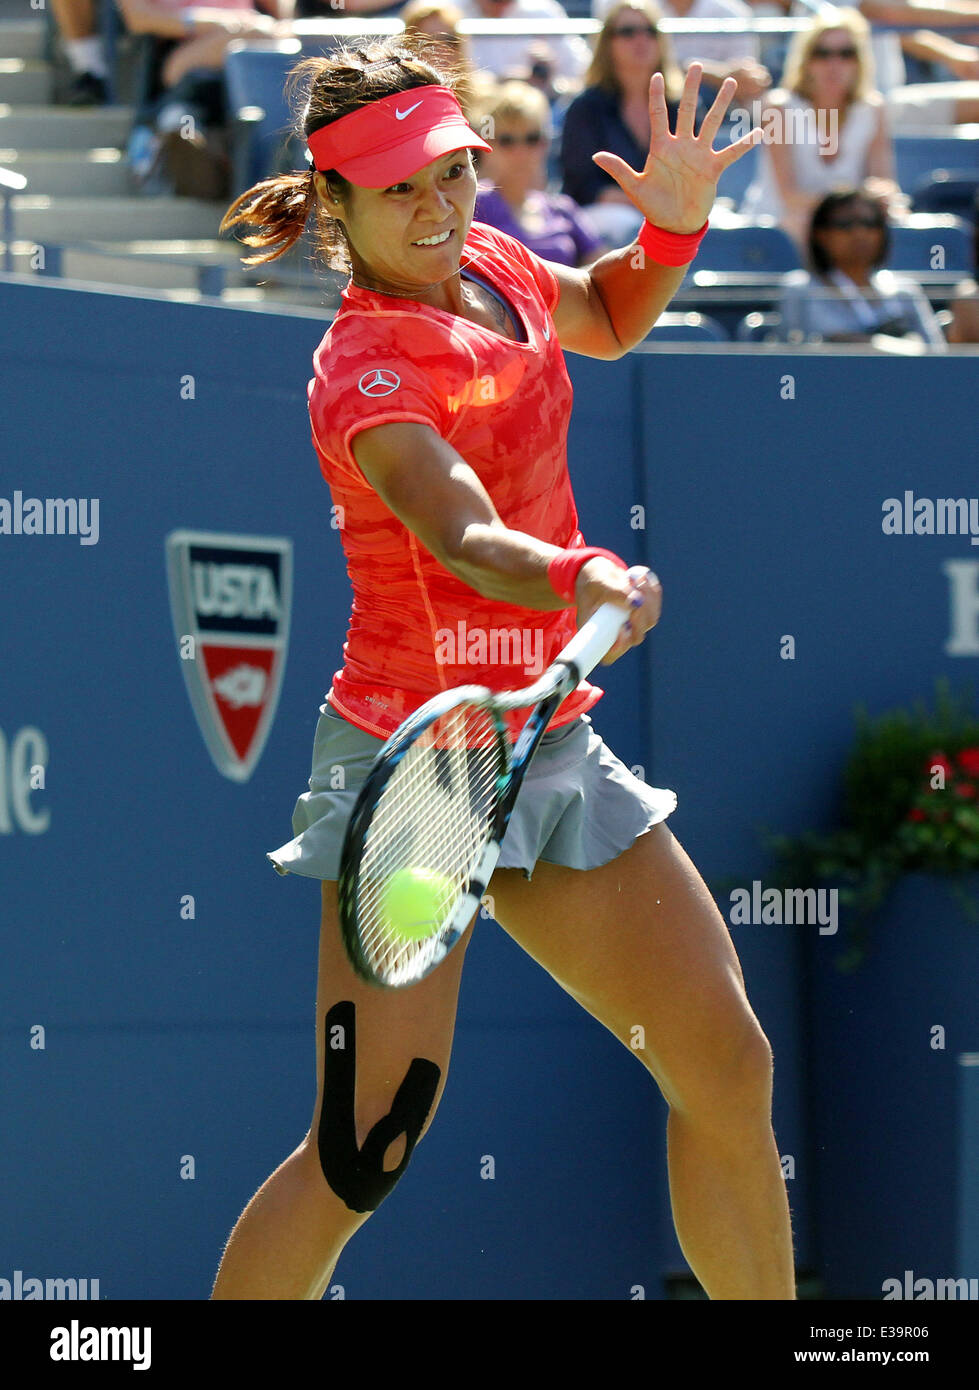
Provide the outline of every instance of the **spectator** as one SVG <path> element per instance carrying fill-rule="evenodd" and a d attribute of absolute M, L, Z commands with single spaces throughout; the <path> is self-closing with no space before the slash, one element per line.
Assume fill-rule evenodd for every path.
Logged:
<path fill-rule="evenodd" d="M 795 34 L 787 57 L 783 87 L 770 93 L 759 117 L 764 136 L 758 176 L 747 191 L 740 211 L 749 218 L 773 217 L 803 246 L 806 241 L 812 212 L 821 195 L 839 185 L 856 186 L 871 180 L 876 195 L 883 199 L 892 215 L 903 213 L 907 202 L 895 182 L 893 149 L 882 95 L 873 88 L 873 62 L 869 46 L 869 25 L 856 10 L 842 9 L 814 18 L 810 27 Z"/>
<path fill-rule="evenodd" d="M 601 240 L 582 211 L 568 196 L 546 192 L 548 147 L 551 139 L 550 107 L 543 93 L 521 81 L 510 81 L 502 84 L 483 106 L 477 127 L 492 144 L 492 152 L 482 154 L 474 218 L 514 237 L 544 259 L 575 267 L 588 264 L 600 255 Z"/>
<path fill-rule="evenodd" d="M 106 79 L 108 74 L 102 39 L 98 29 L 94 0 L 52 0 L 52 10 L 65 55 L 72 70 L 72 80 L 65 97 L 65 103 L 72 106 L 104 105 L 107 97 Z"/>
<path fill-rule="evenodd" d="M 228 121 L 223 69 L 226 48 L 233 38 L 266 37 L 286 32 L 288 25 L 275 16 L 252 7 L 244 0 L 215 0 L 206 8 L 186 4 L 184 0 L 117 0 L 130 33 L 152 35 L 160 40 L 155 53 L 154 84 L 136 115 L 129 151 L 137 177 L 145 180 L 161 167 L 176 194 L 218 200 L 228 192 L 230 164 L 220 136 Z M 279 0 L 264 0 L 274 10 Z"/>
<path fill-rule="evenodd" d="M 770 73 L 759 63 L 760 46 L 756 35 L 747 32 L 741 34 L 705 33 L 674 34 L 670 36 L 675 57 L 682 72 L 694 61 L 702 63 L 704 86 L 718 88 L 729 75 L 734 77 L 738 84 L 734 100 L 744 102 L 752 101 L 768 90 L 771 85 Z M 749 21 L 753 18 L 750 6 L 743 0 L 657 0 L 664 18 L 683 20 L 739 19 Z M 609 0 L 594 0 L 593 13 L 600 18 L 610 10 Z"/>
<path fill-rule="evenodd" d="M 409 0 L 400 13 L 407 34 L 431 39 L 435 66 L 445 62 L 451 67 L 462 66 L 472 68 L 472 54 L 468 37 L 459 33 L 458 26 L 463 14 L 455 4 L 443 3 L 439 0 Z"/>
<path fill-rule="evenodd" d="M 647 0 L 620 0 L 610 10 L 599 33 L 585 88 L 571 103 L 564 118 L 561 149 L 563 192 L 589 211 L 591 221 L 610 247 L 627 244 L 638 231 L 643 219 L 615 181 L 592 161 L 592 155 L 604 150 L 617 155 L 638 170 L 644 166 L 650 145 L 649 86 L 653 73 L 662 71 L 671 131 L 674 127 L 683 80 L 667 36 L 659 32 L 660 11 Z"/>
<path fill-rule="evenodd" d="M 946 127 L 979 121 L 979 36 L 979 0 L 959 0 L 950 8 L 941 3 L 913 3 L 909 0 L 860 0 L 859 9 L 871 23 L 918 26 L 915 32 L 874 32 L 873 41 L 877 65 L 877 85 L 886 98 L 892 130 L 901 132 L 936 127 Z M 904 53 L 927 63 L 937 63 L 947 70 L 952 79 L 906 84 Z M 955 35 L 930 32 L 928 26 L 957 29 Z"/>
<path fill-rule="evenodd" d="M 445 68 L 452 71 L 458 78 L 456 91 L 468 119 L 473 120 L 478 91 L 491 84 L 476 72 L 468 37 L 457 30 L 462 14 L 456 5 L 438 0 L 410 0 L 401 12 L 406 34 L 424 40 L 432 55 L 431 61 L 435 68 Z"/>
<path fill-rule="evenodd" d="M 979 249 L 979 196 L 977 196 L 974 211 L 974 242 L 973 246 L 974 276 L 959 283 L 956 287 L 951 306 L 952 320 L 947 329 L 947 340 L 954 344 L 979 344 Z"/>
<path fill-rule="evenodd" d="M 471 39 L 473 58 L 477 67 L 500 79 L 531 66 L 528 50 L 540 40 L 531 36 L 509 35 L 474 35 Z M 558 0 L 457 0 L 464 19 L 516 20 L 568 20 L 568 14 Z M 553 59 L 555 74 L 577 89 L 580 85 L 590 57 L 587 45 L 579 35 L 548 35 L 547 40 Z"/>
<path fill-rule="evenodd" d="M 930 304 L 920 287 L 909 277 L 880 269 L 887 259 L 889 244 L 887 216 L 878 198 L 869 189 L 849 188 L 830 192 L 816 205 L 807 241 L 812 274 L 796 270 L 785 278 L 782 301 L 780 335 L 785 342 L 816 341 L 831 343 L 867 343 L 875 336 L 916 337 L 938 351 L 947 345 Z"/>

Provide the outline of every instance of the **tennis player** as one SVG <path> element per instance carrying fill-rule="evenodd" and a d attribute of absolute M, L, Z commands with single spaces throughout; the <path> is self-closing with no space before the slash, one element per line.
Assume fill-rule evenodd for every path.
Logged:
<path fill-rule="evenodd" d="M 278 870 L 323 880 L 316 1032 L 317 1097 L 310 1131 L 249 1202 L 226 1246 L 212 1296 L 221 1299 L 320 1299 L 346 1242 L 392 1190 L 436 1112 L 448 1069 L 461 971 L 473 924 L 437 971 L 409 989 L 382 990 L 359 981 L 340 941 L 336 885 L 344 829 L 359 787 L 384 739 L 424 700 L 455 684 L 525 687 L 602 602 L 620 603 L 625 626 L 607 662 L 638 645 L 660 617 L 661 587 L 653 574 L 633 585 L 619 557 L 583 544 L 565 461 L 571 391 L 563 351 L 616 360 L 644 338 L 678 287 L 705 229 L 719 176 L 761 133 L 756 131 L 719 153 L 711 148 L 736 84 L 729 78 L 695 133 L 700 68 L 692 64 L 671 134 L 660 75 L 650 82 L 650 156 L 638 172 L 610 153 L 595 155 L 647 219 L 636 242 L 580 270 L 547 263 L 502 233 L 472 221 L 476 186 L 472 152 L 488 147 L 463 116 L 452 73 L 434 68 L 401 39 L 304 61 L 293 76 L 303 87 L 302 129 L 313 168 L 261 182 L 233 203 L 222 225 L 259 228 L 244 240 L 268 261 L 295 243 L 312 215 L 329 263 L 351 271 L 340 310 L 316 352 L 308 394 L 313 442 L 335 506 L 354 597 L 343 661 L 319 714 L 309 787 L 295 806 L 292 840 L 268 856 Z M 677 798 L 632 776 L 594 731 L 589 714 L 602 691 L 584 681 L 560 705 L 520 793 L 490 890 L 498 923 L 574 997 L 628 1047 L 637 1024 L 645 1031 L 641 1058 L 668 1102 L 668 1165 L 675 1230 L 691 1268 L 711 1299 L 792 1299 L 795 1295 L 789 1206 L 771 1121 L 773 1055 L 748 999 L 729 931 L 703 881 L 665 823 Z M 515 630 L 522 641 L 493 649 L 492 635 Z"/>

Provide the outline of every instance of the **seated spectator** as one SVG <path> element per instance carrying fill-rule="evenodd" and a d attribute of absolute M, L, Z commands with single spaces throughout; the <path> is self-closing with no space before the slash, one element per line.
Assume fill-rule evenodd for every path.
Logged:
<path fill-rule="evenodd" d="M 758 121 L 765 135 L 759 159 L 759 174 L 746 193 L 740 211 L 750 218 L 773 217 L 804 247 L 812 213 L 822 194 L 839 185 L 856 186 L 872 180 L 876 195 L 885 202 L 891 215 L 901 215 L 908 203 L 895 182 L 893 149 L 883 97 L 873 87 L 868 24 L 856 10 L 843 9 L 814 18 L 810 27 L 795 34 L 787 57 L 783 86 L 769 94 Z"/>
<path fill-rule="evenodd" d="M 848 188 L 831 192 L 818 203 L 811 221 L 808 249 L 813 274 L 798 270 L 785 277 L 781 306 L 780 338 L 788 342 L 862 343 L 878 335 L 917 338 L 939 351 L 947 345 L 927 297 L 912 278 L 881 269 L 890 249 L 887 217 L 878 199 L 866 189 Z"/>
<path fill-rule="evenodd" d="M 64 52 L 72 71 L 72 80 L 64 99 L 66 105 L 87 106 L 104 104 L 107 98 L 106 80 L 108 73 L 94 0 L 51 0 L 53 14 Z"/>
<path fill-rule="evenodd" d="M 551 136 L 549 103 L 543 93 L 521 81 L 510 81 L 501 85 L 480 111 L 477 129 L 483 132 L 494 148 L 480 156 L 480 175 L 474 217 L 512 236 L 545 259 L 571 266 L 583 266 L 598 258 L 601 250 L 601 239 L 589 224 L 587 217 L 568 196 L 545 191 L 548 148 Z"/>
<path fill-rule="evenodd" d="M 455 4 L 443 3 L 439 0 L 409 0 L 400 13 L 407 34 L 430 39 L 436 56 L 435 66 L 444 61 L 450 66 L 472 66 L 472 54 L 468 37 L 459 33 L 458 26 L 463 14 Z"/>
<path fill-rule="evenodd" d="M 528 51 L 539 39 L 529 35 L 473 35 L 470 40 L 475 65 L 499 80 L 530 66 Z M 555 20 L 568 20 L 568 14 L 558 0 L 458 0 L 458 6 L 465 19 L 522 20 L 544 19 Z M 580 86 L 589 61 L 589 48 L 579 35 L 547 35 L 547 43 L 553 57 L 554 73 L 576 89 Z"/>
<path fill-rule="evenodd" d="M 287 24 L 278 20 L 277 0 L 264 0 L 277 13 L 266 13 L 241 0 L 213 0 L 207 8 L 186 4 L 184 0 L 117 0 L 127 28 L 131 33 L 152 35 L 160 40 L 155 53 L 153 88 L 136 114 L 130 148 L 137 177 L 146 178 L 162 164 L 173 191 L 178 195 L 220 200 L 228 192 L 230 164 L 219 135 L 227 125 L 227 107 L 223 71 L 226 48 L 233 38 L 267 37 L 286 32 Z"/>
<path fill-rule="evenodd" d="M 462 13 L 456 5 L 438 0 L 410 0 L 399 15 L 404 22 L 406 35 L 411 35 L 425 42 L 432 52 L 431 62 L 436 69 L 444 68 L 457 74 L 460 78 L 456 91 L 468 119 L 473 120 L 478 92 L 493 84 L 488 80 L 481 80 L 475 69 L 468 37 L 457 32 Z"/>
<path fill-rule="evenodd" d="M 961 282 L 956 287 L 954 297 L 950 305 L 952 320 L 946 331 L 947 341 L 954 344 L 979 344 L 979 260 L 979 197 L 976 198 L 975 211 L 973 256 L 974 262 L 974 276 Z"/>
<path fill-rule="evenodd" d="M 663 73 L 670 128 L 674 130 L 683 80 L 673 56 L 670 40 L 658 31 L 659 10 L 647 0 L 619 0 L 609 12 L 599 33 L 584 90 L 570 103 L 564 118 L 561 147 L 563 192 L 589 211 L 591 221 L 610 247 L 626 244 L 638 233 L 643 218 L 613 178 L 592 161 L 592 155 L 605 150 L 619 156 L 635 169 L 644 167 L 650 144 L 649 85 L 654 72 Z"/>
<path fill-rule="evenodd" d="M 704 89 L 719 87 L 728 76 L 733 76 L 738 84 L 734 101 L 749 102 L 759 97 L 771 87 L 771 76 L 759 61 L 760 44 L 753 33 L 719 33 L 714 34 L 696 33 L 670 35 L 675 58 L 683 73 L 694 60 L 702 64 Z M 737 19 L 752 20 L 752 10 L 745 0 L 657 0 L 664 18 L 683 20 Z M 593 14 L 599 19 L 610 11 L 610 0 L 593 0 Z"/>
<path fill-rule="evenodd" d="M 951 10 L 937 0 L 931 4 L 902 0 L 859 0 L 858 8 L 871 23 L 917 25 L 915 32 L 875 31 L 872 38 L 877 66 L 877 87 L 885 95 L 892 131 L 901 132 L 979 122 L 979 24 L 979 0 L 957 0 Z M 937 64 L 948 73 L 948 79 L 907 84 L 904 54 L 929 64 Z M 931 32 L 929 24 L 942 29 L 955 26 L 956 34 Z"/>

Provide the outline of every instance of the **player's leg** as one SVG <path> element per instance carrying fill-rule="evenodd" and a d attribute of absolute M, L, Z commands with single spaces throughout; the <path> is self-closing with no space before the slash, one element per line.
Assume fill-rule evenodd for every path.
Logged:
<path fill-rule="evenodd" d="M 323 882 L 317 997 L 316 1046 L 317 1099 L 311 1128 L 301 1143 L 255 1194 L 235 1226 L 224 1253 L 212 1296 L 216 1299 L 319 1299 L 323 1296 L 344 1245 L 396 1183 L 414 1145 L 430 1124 L 445 1085 L 453 1037 L 460 976 L 472 926 L 439 969 L 409 990 L 384 990 L 361 983 L 349 964 L 339 931 L 335 881 Z"/>
<path fill-rule="evenodd" d="M 520 870 L 499 870 L 489 886 L 499 924 L 575 998 L 641 1059 L 658 1083 L 669 1106 L 667 1133 L 671 1200 L 678 1239 L 693 1272 L 713 1299 L 790 1299 L 795 1297 L 790 1213 L 771 1118 L 772 1070 L 770 1047 L 746 997 L 740 966 L 726 925 L 700 875 L 664 822 L 654 826 L 610 864 L 584 872 L 539 862 L 529 883 Z"/>

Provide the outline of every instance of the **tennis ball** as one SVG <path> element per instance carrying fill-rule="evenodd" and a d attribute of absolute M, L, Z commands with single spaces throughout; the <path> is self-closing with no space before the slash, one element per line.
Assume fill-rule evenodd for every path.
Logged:
<path fill-rule="evenodd" d="M 439 922 L 456 895 L 456 890 L 452 880 L 436 871 L 426 868 L 406 867 L 393 874 L 384 889 L 381 905 L 382 913 L 391 932 L 408 940 L 420 940 L 432 934 L 435 924 Z"/>

